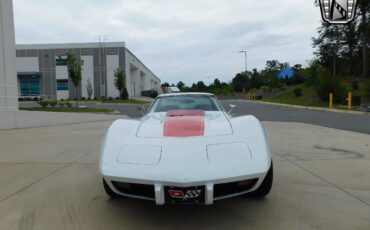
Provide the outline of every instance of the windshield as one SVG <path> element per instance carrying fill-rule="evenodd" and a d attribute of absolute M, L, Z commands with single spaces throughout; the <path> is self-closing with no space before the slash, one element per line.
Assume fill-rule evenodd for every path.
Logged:
<path fill-rule="evenodd" d="M 159 97 L 154 103 L 150 111 L 151 112 L 166 112 L 172 110 L 190 110 L 215 111 L 219 111 L 221 110 L 215 98 L 211 96 L 203 95 L 182 95 L 180 96 L 173 96 Z"/>

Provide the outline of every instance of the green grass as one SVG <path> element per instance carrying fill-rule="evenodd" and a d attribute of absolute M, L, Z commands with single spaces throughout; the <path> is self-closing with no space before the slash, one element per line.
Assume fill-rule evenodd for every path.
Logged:
<path fill-rule="evenodd" d="M 345 87 L 348 90 L 346 91 L 351 91 L 353 96 L 362 96 L 363 102 L 365 104 L 370 103 L 370 101 L 366 96 L 366 85 L 370 83 L 370 79 L 366 78 L 359 78 L 357 79 L 345 80 L 342 82 Z M 353 81 L 357 81 L 359 86 L 360 87 L 356 90 L 353 90 L 352 83 Z"/>
<path fill-rule="evenodd" d="M 136 100 L 131 100 L 133 99 L 125 100 L 118 100 L 114 99 L 116 100 L 79 100 L 76 102 L 81 103 L 87 103 L 85 104 L 92 103 L 115 103 L 132 104 L 146 104 L 151 102 Z M 77 101 L 73 100 L 66 100 L 62 101 L 57 101 L 60 102 L 71 102 L 69 103 L 73 104 Z"/>
<path fill-rule="evenodd" d="M 73 107 L 69 108 L 65 107 L 61 108 L 62 107 L 48 107 L 44 108 L 40 107 L 33 107 L 27 108 L 21 107 L 20 110 L 33 111 L 53 112 L 63 112 L 82 113 L 109 113 L 113 112 L 113 110 L 100 108 L 77 108 Z"/>
<path fill-rule="evenodd" d="M 134 100 L 130 99 L 128 100 L 104 100 L 100 102 L 105 103 L 117 103 L 132 104 L 145 104 L 150 103 L 146 101 Z"/>
<path fill-rule="evenodd" d="M 294 87 L 289 88 L 288 90 L 281 94 L 275 97 L 262 99 L 262 101 L 278 103 L 285 104 L 297 105 L 313 107 L 321 107 L 328 108 L 328 102 L 322 102 L 316 94 L 314 87 L 307 86 L 306 84 L 302 84 Z M 368 79 L 363 79 L 359 78 L 359 79 L 351 79 L 343 80 L 342 83 L 345 87 L 347 92 L 351 91 L 353 96 L 362 96 L 363 104 L 370 103 L 370 101 L 365 97 L 366 93 L 366 85 L 370 80 Z M 297 88 L 302 88 L 302 97 L 296 97 L 293 91 Z M 353 91 L 352 84 L 353 80 L 357 81 L 359 85 L 359 89 Z M 342 109 L 346 109 L 348 108 L 344 105 L 333 104 L 334 108 Z"/>
<path fill-rule="evenodd" d="M 291 88 L 285 92 L 275 97 L 262 99 L 262 101 L 278 103 L 285 104 L 297 105 L 315 107 L 328 107 L 328 103 L 320 101 L 316 94 L 315 89 L 304 84 Z M 293 90 L 297 88 L 301 88 L 302 90 L 302 96 L 300 97 L 295 97 Z"/>

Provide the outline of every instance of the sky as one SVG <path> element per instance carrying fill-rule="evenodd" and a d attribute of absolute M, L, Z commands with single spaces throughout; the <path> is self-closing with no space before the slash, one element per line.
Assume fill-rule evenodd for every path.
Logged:
<path fill-rule="evenodd" d="M 247 50 L 248 58 L 248 69 L 263 69 L 267 60 L 278 60 L 282 62 L 288 62 L 292 65 L 299 63 L 305 65 L 313 56 L 312 42 L 311 38 L 317 35 L 316 29 L 320 25 L 321 17 L 319 8 L 315 7 L 313 0 L 199 0 L 61 0 L 13 0 L 14 8 L 16 44 L 27 44 L 81 42 L 96 42 L 99 35 L 104 36 L 108 42 L 124 41 L 127 48 L 131 51 L 164 82 L 175 83 L 181 80 L 188 85 L 201 80 L 208 84 L 216 78 L 226 82 L 230 81 L 237 73 L 245 70 L 244 54 L 237 52 L 241 50 Z"/>

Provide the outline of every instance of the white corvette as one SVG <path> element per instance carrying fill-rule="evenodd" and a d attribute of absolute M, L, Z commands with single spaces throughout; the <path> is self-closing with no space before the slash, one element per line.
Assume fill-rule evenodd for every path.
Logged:
<path fill-rule="evenodd" d="M 268 194 L 272 186 L 273 170 L 270 151 L 266 133 L 260 122 L 253 116 L 231 117 L 223 108 L 221 104 L 214 95 L 203 93 L 178 93 L 158 96 L 149 109 L 147 114 L 140 120 L 126 119 L 120 119 L 115 121 L 108 130 L 101 149 L 100 170 L 103 177 L 104 188 L 110 197 L 120 197 L 124 196 L 155 201 L 156 205 L 171 204 L 211 204 L 217 200 L 249 193 L 257 197 L 262 197 Z"/>

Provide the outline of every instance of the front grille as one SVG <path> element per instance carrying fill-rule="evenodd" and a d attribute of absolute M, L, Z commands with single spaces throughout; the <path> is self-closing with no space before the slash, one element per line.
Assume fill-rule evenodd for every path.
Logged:
<path fill-rule="evenodd" d="M 239 181 L 227 183 L 217 184 L 214 185 L 214 196 L 215 198 L 229 195 L 234 194 L 240 193 L 248 190 L 252 188 L 256 183 L 258 179 L 251 179 L 247 180 Z"/>
<path fill-rule="evenodd" d="M 149 198 L 155 198 L 154 187 L 154 185 L 136 184 L 132 183 L 128 183 L 112 181 L 112 183 L 118 191 L 128 195 L 132 195 L 144 197 Z"/>

